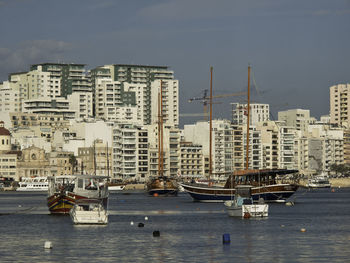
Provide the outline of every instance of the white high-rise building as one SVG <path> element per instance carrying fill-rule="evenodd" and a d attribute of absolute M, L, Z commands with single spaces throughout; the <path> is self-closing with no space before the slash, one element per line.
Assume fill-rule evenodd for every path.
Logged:
<path fill-rule="evenodd" d="M 349 83 L 347 84 L 341 84 L 335 85 L 330 87 L 330 118 L 331 123 L 333 123 L 349 128 L 350 126 L 350 85 Z"/>
<path fill-rule="evenodd" d="M 250 125 L 255 125 L 259 122 L 268 121 L 269 119 L 269 104 L 251 103 L 250 104 Z M 247 123 L 247 104 L 235 103 L 231 103 L 232 107 L 232 120 L 233 124 L 238 125 L 243 125 Z"/>
<path fill-rule="evenodd" d="M 178 80 L 154 80 L 151 85 L 151 114 L 152 112 L 151 121 L 153 123 L 158 123 L 158 107 L 159 103 L 158 99 L 158 95 L 160 95 L 160 87 L 162 81 L 162 105 L 163 109 L 162 110 L 163 122 L 165 125 L 169 125 L 173 126 L 178 127 L 179 121 L 179 112 L 178 95 L 179 93 Z"/>
<path fill-rule="evenodd" d="M 91 118 L 93 117 L 93 95 L 90 89 L 84 91 L 83 90 L 75 91 L 71 94 L 67 96 L 67 99 L 69 103 L 69 109 L 74 111 L 75 113 L 75 119 L 80 120 Z"/>
<path fill-rule="evenodd" d="M 148 160 L 149 156 L 148 137 L 148 130 L 138 125 L 116 123 L 113 129 L 113 178 L 129 181 L 139 181 L 144 182 L 147 180 L 149 172 L 149 164 Z"/>

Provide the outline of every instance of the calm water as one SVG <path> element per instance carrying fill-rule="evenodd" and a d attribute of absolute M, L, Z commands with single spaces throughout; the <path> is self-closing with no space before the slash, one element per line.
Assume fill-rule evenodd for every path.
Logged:
<path fill-rule="evenodd" d="M 222 203 L 210 204 L 196 203 L 186 194 L 181 194 L 177 197 L 157 198 L 147 196 L 140 192 L 111 194 L 109 204 L 109 224 L 105 226 L 74 226 L 69 216 L 49 216 L 46 204 L 46 194 L 37 194 L 6 192 L 0 192 L 0 231 L 1 235 L 0 252 L 0 262 L 350 262 L 350 188 L 344 188 L 333 191 L 329 189 L 308 190 L 299 190 L 293 197 L 296 201 L 294 206 L 289 207 L 282 204 L 270 204 L 269 218 L 265 219 L 242 219 L 227 217 Z M 230 233 L 231 243 L 223 246 L 222 237 L 223 233 Z M 52 241 L 53 249 L 44 249 L 44 241 Z M 156 230 L 160 230 L 160 237 L 153 237 L 152 233 Z M 136 226 L 141 222 L 145 224 L 143 228 Z M 305 228 L 306 232 L 301 232 L 300 228 Z M 144 220 L 147 215 L 148 221 Z M 129 224 L 133 221 L 134 225 Z"/>

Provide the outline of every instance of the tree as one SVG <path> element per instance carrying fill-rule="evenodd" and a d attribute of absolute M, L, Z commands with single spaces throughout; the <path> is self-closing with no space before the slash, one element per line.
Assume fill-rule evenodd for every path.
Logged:
<path fill-rule="evenodd" d="M 71 164 L 72 168 L 72 173 L 73 175 L 76 170 L 77 164 L 77 160 L 74 154 L 71 154 L 69 157 L 69 163 Z"/>

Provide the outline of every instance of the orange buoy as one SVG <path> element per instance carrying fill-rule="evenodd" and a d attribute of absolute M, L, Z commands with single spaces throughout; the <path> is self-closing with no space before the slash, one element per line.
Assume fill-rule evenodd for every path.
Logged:
<path fill-rule="evenodd" d="M 245 212 L 244 215 L 245 220 L 246 219 L 250 218 L 250 216 L 251 216 L 249 212 Z"/>
<path fill-rule="evenodd" d="M 154 197 L 158 197 L 158 193 L 154 193 L 153 195 Z"/>
<path fill-rule="evenodd" d="M 302 232 L 306 232 L 306 229 L 305 228 L 301 228 L 300 232 L 301 231 Z"/>

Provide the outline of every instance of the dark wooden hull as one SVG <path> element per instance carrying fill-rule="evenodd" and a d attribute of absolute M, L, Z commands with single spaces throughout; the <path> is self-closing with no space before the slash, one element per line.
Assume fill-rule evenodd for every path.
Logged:
<path fill-rule="evenodd" d="M 47 199 L 48 207 L 51 214 L 59 214 L 64 215 L 69 214 L 70 209 L 73 207 L 77 199 L 78 200 L 85 199 L 89 199 L 88 197 L 82 196 L 69 192 L 67 193 L 56 193 L 51 196 L 50 195 Z M 107 209 L 108 200 L 108 196 L 104 198 L 100 198 L 105 209 Z"/>
<path fill-rule="evenodd" d="M 233 188 L 215 187 L 211 187 L 192 184 L 180 184 L 188 194 L 192 197 L 194 201 L 207 202 L 222 202 L 226 200 L 231 200 L 235 193 L 235 189 Z M 293 184 L 275 184 L 271 185 L 256 187 L 252 187 L 252 196 L 254 201 L 258 201 L 262 197 L 266 202 L 285 202 L 287 198 L 293 195 L 298 188 L 298 186 Z"/>

